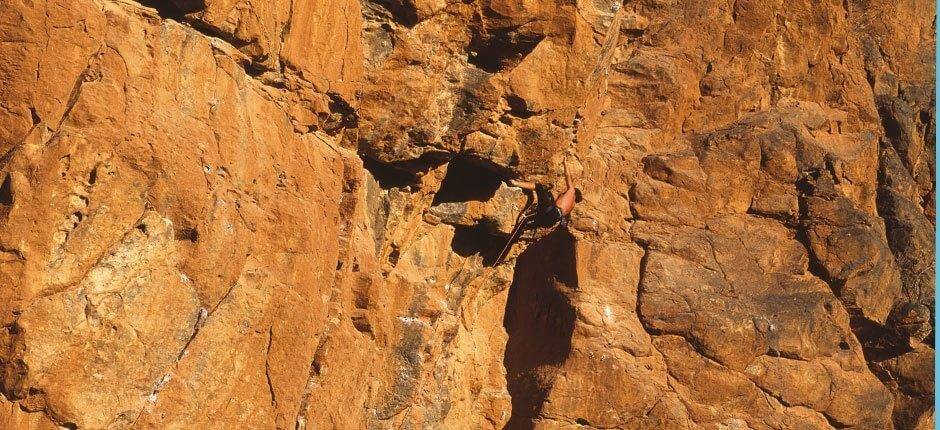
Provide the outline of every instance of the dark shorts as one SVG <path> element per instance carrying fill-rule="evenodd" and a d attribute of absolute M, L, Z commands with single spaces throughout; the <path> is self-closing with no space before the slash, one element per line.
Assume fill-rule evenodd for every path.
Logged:
<path fill-rule="evenodd" d="M 544 228 L 551 227 L 560 222 L 565 226 L 566 221 L 561 209 L 555 205 L 554 198 L 549 190 L 541 184 L 536 184 L 536 190 L 537 203 L 535 213 L 526 223 L 526 228 Z"/>
<path fill-rule="evenodd" d="M 527 224 L 527 228 L 546 228 L 551 227 L 560 222 L 564 223 L 565 219 L 560 208 L 552 204 L 547 207 L 540 208 Z"/>

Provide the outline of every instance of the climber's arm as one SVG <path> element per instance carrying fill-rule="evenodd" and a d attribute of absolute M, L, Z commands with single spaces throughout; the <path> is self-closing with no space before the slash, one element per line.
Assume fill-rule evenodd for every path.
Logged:
<path fill-rule="evenodd" d="M 567 158 L 565 158 L 563 164 L 566 183 L 566 190 L 570 190 L 574 188 L 572 182 L 570 174 L 569 163 Z"/>
<path fill-rule="evenodd" d="M 535 190 L 536 186 L 533 182 L 522 181 L 514 179 L 512 179 L 508 182 L 513 186 L 528 190 Z"/>

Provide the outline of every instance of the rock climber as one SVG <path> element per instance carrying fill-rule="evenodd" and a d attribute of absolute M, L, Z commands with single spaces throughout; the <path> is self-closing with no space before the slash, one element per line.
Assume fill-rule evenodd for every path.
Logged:
<path fill-rule="evenodd" d="M 552 227 L 558 224 L 563 227 L 567 227 L 568 217 L 578 199 L 579 191 L 573 186 L 569 171 L 569 165 L 567 157 L 563 163 L 567 189 L 564 192 L 553 198 L 552 194 L 546 186 L 542 184 L 515 180 L 510 180 L 510 184 L 523 189 L 535 191 L 537 199 L 535 209 L 522 217 L 521 224 L 522 229 L 545 228 Z"/>
<path fill-rule="evenodd" d="M 529 229 L 553 227 L 557 224 L 567 228 L 568 218 L 576 202 L 580 200 L 579 191 L 573 186 L 569 171 L 569 167 L 567 157 L 564 162 L 564 170 L 567 189 L 557 197 L 553 198 L 552 194 L 545 185 L 541 184 L 516 180 L 509 180 L 510 184 L 527 190 L 535 191 L 537 200 L 535 208 L 522 214 L 509 237 L 505 246 L 498 256 L 495 264 L 499 264 L 506 256 L 513 243 L 521 234 L 523 230 Z"/>

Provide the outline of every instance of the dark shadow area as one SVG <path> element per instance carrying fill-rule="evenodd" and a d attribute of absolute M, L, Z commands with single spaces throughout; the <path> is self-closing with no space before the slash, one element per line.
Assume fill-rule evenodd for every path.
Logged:
<path fill-rule="evenodd" d="M 465 157 L 451 159 L 448 165 L 447 172 L 431 205 L 450 202 L 486 201 L 492 198 L 502 183 L 502 178 L 478 162 L 473 161 Z"/>
<path fill-rule="evenodd" d="M 138 0 L 142 5 L 156 9 L 161 18 L 166 19 L 171 19 L 181 21 L 184 19 L 186 14 L 200 10 L 205 9 L 206 6 L 204 0 Z"/>
<path fill-rule="evenodd" d="M 923 110 L 919 113 L 918 118 L 923 129 L 922 134 L 926 147 L 933 147 L 936 140 L 934 136 L 935 130 L 935 121 L 932 112 Z"/>
<path fill-rule="evenodd" d="M 397 23 L 406 27 L 411 28 L 419 22 L 419 18 L 417 12 L 417 8 L 412 0 L 365 0 L 366 5 L 373 4 L 379 6 L 387 12 L 390 19 Z"/>
<path fill-rule="evenodd" d="M 4 178 L 0 187 L 0 205 L 12 205 L 14 202 L 14 197 L 12 189 L 12 174 L 7 173 Z"/>
<path fill-rule="evenodd" d="M 244 70 L 247 75 L 257 78 L 261 76 L 270 69 L 258 63 L 254 62 L 244 62 L 242 65 Z M 205 34 L 214 35 L 221 38 L 216 30 L 210 27 L 197 24 L 194 24 L 193 27 L 198 29 Z M 233 40 L 232 45 L 238 45 Z"/>
<path fill-rule="evenodd" d="M 507 373 L 507 387 L 512 399 L 512 414 L 505 429 L 533 429 L 533 419 L 538 416 L 550 390 L 558 367 L 564 363 L 570 353 L 572 333 L 576 316 L 575 310 L 567 294 L 578 289 L 575 240 L 567 230 L 558 229 L 529 247 L 517 258 L 513 282 L 510 287 L 504 320 L 504 326 L 508 334 L 504 363 Z"/>
<path fill-rule="evenodd" d="M 384 189 L 397 188 L 418 184 L 419 180 L 419 176 L 438 166 L 447 162 L 449 157 L 447 154 L 427 153 L 423 155 L 418 159 L 398 162 L 387 163 L 379 161 L 361 152 L 357 155 L 359 155 L 363 162 L 364 167 L 379 183 L 380 187 Z"/>
<path fill-rule="evenodd" d="M 876 104 L 881 120 L 883 129 L 887 138 L 896 145 L 906 137 L 905 124 L 902 124 L 901 118 L 905 118 L 908 112 L 904 112 L 905 104 L 895 97 L 886 96 L 882 96 L 876 99 Z"/>
<path fill-rule="evenodd" d="M 471 52 L 467 59 L 469 63 L 489 73 L 494 73 L 517 64 L 534 49 L 536 45 L 544 39 L 545 35 L 535 34 L 528 34 L 520 30 L 518 26 L 514 26 L 499 28 L 486 28 L 481 22 L 475 30 L 467 49 Z M 488 9 L 483 12 L 488 18 L 483 22 L 499 20 L 499 15 Z"/>
<path fill-rule="evenodd" d="M 843 302 L 850 316 L 850 328 L 860 343 L 867 362 L 877 362 L 900 355 L 910 350 L 904 339 L 891 329 L 862 316 L 859 310 L 844 300 L 845 280 L 833 277 L 823 265 L 819 256 L 814 252 L 809 232 L 816 223 L 822 223 L 826 221 L 816 219 L 810 210 L 811 200 L 816 199 L 833 200 L 841 197 L 832 182 L 831 175 L 825 171 L 810 171 L 797 181 L 796 186 L 800 193 L 798 201 L 800 216 L 796 232 L 795 239 L 801 243 L 806 250 L 809 258 L 808 265 L 809 272 L 827 284 L 836 298 Z M 839 346 L 843 349 L 849 349 L 848 342 L 842 341 Z"/>
<path fill-rule="evenodd" d="M 511 94 L 507 94 L 505 97 L 508 105 L 510 109 L 509 114 L 516 117 L 524 119 L 532 117 L 535 113 L 529 109 L 525 100 L 518 96 Z"/>
<path fill-rule="evenodd" d="M 903 294 L 910 302 L 896 304 L 886 324 L 903 336 L 919 335 L 924 330 L 922 316 L 918 318 L 915 303 L 920 303 L 929 310 L 929 328 L 935 327 L 935 301 L 933 297 L 935 280 L 930 262 L 913 256 L 921 255 L 918 250 L 923 244 L 932 242 L 935 234 L 933 224 L 917 204 L 897 191 L 897 178 L 907 176 L 905 168 L 888 140 L 881 139 L 881 150 L 876 199 L 876 207 L 878 215 L 883 221 L 888 245 L 900 270 Z M 932 328 L 923 342 L 933 346 L 935 341 Z"/>
<path fill-rule="evenodd" d="M 361 156 L 365 169 L 369 171 L 372 175 L 379 183 L 380 187 L 384 189 L 401 187 L 413 184 L 417 182 L 417 177 L 414 173 L 398 168 L 391 164 L 382 163 L 369 157 Z"/>
<path fill-rule="evenodd" d="M 42 120 L 37 111 L 35 107 L 30 107 L 29 110 L 30 110 L 32 125 L 34 126 L 40 123 Z"/>
<path fill-rule="evenodd" d="M 492 233 L 495 229 L 482 222 L 471 227 L 463 226 L 455 226 L 455 233 L 451 243 L 452 250 L 457 254 L 465 258 L 477 254 L 483 258 L 483 265 L 492 267 L 507 238 L 506 236 Z"/>
<path fill-rule="evenodd" d="M 877 323 L 860 316 L 850 316 L 850 326 L 852 331 L 861 344 L 865 358 L 870 362 L 879 362 L 902 355 L 912 350 L 906 340 L 891 330 Z"/>
<path fill-rule="evenodd" d="M 7 172 L 0 188 L 0 221 L 3 221 L 7 219 L 14 203 L 14 196 L 12 188 L 12 175 Z"/>
<path fill-rule="evenodd" d="M 327 94 L 330 99 L 329 108 L 331 114 L 320 114 L 320 125 L 323 130 L 329 134 L 335 136 L 339 131 L 358 127 L 359 118 L 357 113 L 342 96 L 336 93 L 331 92 Z"/>
<path fill-rule="evenodd" d="M 198 241 L 199 235 L 197 228 L 188 227 L 184 227 L 179 228 L 176 232 L 176 239 L 181 240 L 188 241 L 194 243 Z"/>
<path fill-rule="evenodd" d="M 799 192 L 798 203 L 799 217 L 797 221 L 797 229 L 795 233 L 795 239 L 801 243 L 805 249 L 809 258 L 808 267 L 809 272 L 814 276 L 827 283 L 833 291 L 837 298 L 841 300 L 840 292 L 841 288 L 841 284 L 836 280 L 831 279 L 827 272 L 814 252 L 808 232 L 812 225 L 813 220 L 810 218 L 807 199 L 814 196 L 815 187 L 814 183 L 820 176 L 820 171 L 810 171 L 797 181 L 796 187 Z"/>

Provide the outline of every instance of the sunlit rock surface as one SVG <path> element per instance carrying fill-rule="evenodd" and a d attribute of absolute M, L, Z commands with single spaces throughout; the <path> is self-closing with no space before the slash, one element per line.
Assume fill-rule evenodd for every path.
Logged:
<path fill-rule="evenodd" d="M 524 429 L 587 428 L 662 429 L 929 429 L 934 425 L 935 3 L 926 1 L 826 1 L 626 2 L 363 0 L 239 2 L 228 0 L 10 0 L 0 10 L 0 367 L 3 371 L 0 427 L 14 429 L 259 428 L 302 429 Z M 531 196 L 504 181 L 516 177 L 564 190 L 562 161 L 567 158 L 582 196 L 567 230 L 527 232 L 501 262 L 496 258 Z"/>

